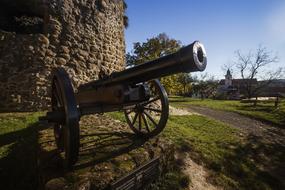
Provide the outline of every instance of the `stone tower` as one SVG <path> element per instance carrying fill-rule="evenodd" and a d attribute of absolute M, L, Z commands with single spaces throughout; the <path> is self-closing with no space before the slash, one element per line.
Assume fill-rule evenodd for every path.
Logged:
<path fill-rule="evenodd" d="M 230 87 L 228 86 L 232 86 L 232 76 L 230 70 L 228 69 L 226 74 L 225 77 L 225 86 Z"/>
<path fill-rule="evenodd" d="M 99 73 L 110 74 L 113 70 L 118 71 L 124 68 L 125 43 L 124 40 L 124 11 L 125 8 L 123 0 L 12 0 L 1 0 L 0 5 L 0 110 L 11 111 L 31 111 L 47 109 L 50 99 L 50 81 L 51 71 L 56 67 L 64 67 L 69 74 L 71 78 L 75 88 L 80 84 L 92 80 L 97 79 Z"/>

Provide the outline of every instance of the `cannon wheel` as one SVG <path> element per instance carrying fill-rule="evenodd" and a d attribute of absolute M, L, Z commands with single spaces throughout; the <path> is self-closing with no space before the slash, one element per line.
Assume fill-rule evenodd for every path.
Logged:
<path fill-rule="evenodd" d="M 130 127 L 136 134 L 141 135 L 145 137 L 152 137 L 159 134 L 163 130 L 166 125 L 168 118 L 169 112 L 169 108 L 168 97 L 166 92 L 164 88 L 159 81 L 158 79 L 147 82 L 148 86 L 150 90 L 150 100 L 137 104 L 134 108 L 128 109 L 124 111 L 127 123 Z"/>
<path fill-rule="evenodd" d="M 59 150 L 64 151 L 65 155 L 65 165 L 68 167 L 72 166 L 76 162 L 78 158 L 79 146 L 79 114 L 78 114 L 76 101 L 72 85 L 68 75 L 63 68 L 59 68 L 54 71 L 52 82 L 52 99 L 51 97 L 52 105 L 52 111 L 60 111 L 64 112 L 64 118 L 62 118 L 62 122 L 54 124 L 54 134 L 56 143 Z"/>

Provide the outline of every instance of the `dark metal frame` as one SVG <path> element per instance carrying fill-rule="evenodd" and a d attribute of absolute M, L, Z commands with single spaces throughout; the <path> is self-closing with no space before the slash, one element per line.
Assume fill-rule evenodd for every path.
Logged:
<path fill-rule="evenodd" d="M 159 175 L 159 158 L 154 158 L 154 159 L 132 171 L 132 172 L 121 178 L 115 182 L 111 184 L 109 189 L 112 190 L 137 190 L 142 189 L 148 185 L 156 179 Z"/>

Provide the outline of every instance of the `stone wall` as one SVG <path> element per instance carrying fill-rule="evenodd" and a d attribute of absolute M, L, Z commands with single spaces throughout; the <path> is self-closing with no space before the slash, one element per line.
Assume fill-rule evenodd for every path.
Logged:
<path fill-rule="evenodd" d="M 41 7 L 39 19 L 42 21 L 42 32 L 39 33 L 38 27 L 33 32 L 33 29 L 26 30 L 8 31 L 0 30 L 0 110 L 11 111 L 28 111 L 43 110 L 47 109 L 50 99 L 50 79 L 51 71 L 56 67 L 64 67 L 69 74 L 76 89 L 79 84 L 92 80 L 98 79 L 99 73 L 108 74 L 115 70 L 118 71 L 124 68 L 125 43 L 124 40 L 124 5 L 122 0 L 46 0 Z M 17 20 L 25 20 L 24 15 Z"/>

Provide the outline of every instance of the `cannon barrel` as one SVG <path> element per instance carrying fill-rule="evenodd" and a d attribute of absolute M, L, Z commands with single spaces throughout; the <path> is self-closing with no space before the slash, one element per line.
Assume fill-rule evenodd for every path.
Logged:
<path fill-rule="evenodd" d="M 90 82 L 79 86 L 79 90 L 82 90 L 95 88 L 117 84 L 135 84 L 147 81 L 169 75 L 183 72 L 184 73 L 199 71 L 203 71 L 206 67 L 207 63 L 207 59 L 205 50 L 203 45 L 199 41 L 195 41 L 189 45 L 182 48 L 176 52 L 172 54 L 159 58 L 155 60 L 151 61 L 132 67 L 120 72 L 116 72 L 111 74 L 111 75 L 99 80 Z"/>

